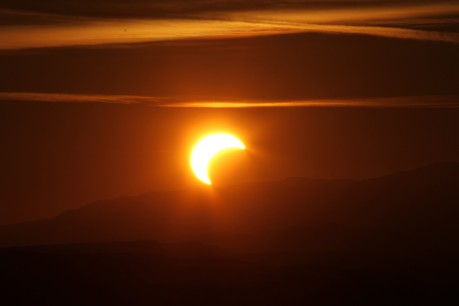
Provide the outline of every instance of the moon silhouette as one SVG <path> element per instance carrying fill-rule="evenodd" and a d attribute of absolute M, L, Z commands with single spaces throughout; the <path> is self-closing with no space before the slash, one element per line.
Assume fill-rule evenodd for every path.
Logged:
<path fill-rule="evenodd" d="M 236 137 L 232 135 L 228 134 L 222 134 L 213 134 L 205 137 L 198 142 L 194 148 L 191 154 L 190 161 L 191 167 L 195 175 L 199 180 L 208 185 L 212 185 L 208 172 L 210 163 L 213 157 L 221 151 L 228 149 L 237 149 L 246 150 L 245 145 Z"/>

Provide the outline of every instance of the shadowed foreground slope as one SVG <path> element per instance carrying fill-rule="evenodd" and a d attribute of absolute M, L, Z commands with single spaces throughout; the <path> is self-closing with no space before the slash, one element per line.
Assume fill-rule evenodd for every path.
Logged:
<path fill-rule="evenodd" d="M 162 245 L 155 242 L 127 242 L 117 243 L 18 248 L 1 250 L 0 254 L 2 277 L 2 301 L 9 301 L 5 305 L 302 305 L 306 304 L 317 305 L 445 305 L 444 301 L 457 302 L 457 287 L 456 276 L 459 271 L 455 258 L 440 256 L 434 253 L 385 257 L 383 250 L 373 253 L 360 252 L 328 253 L 320 254 L 320 260 L 310 260 L 311 256 L 305 256 L 302 263 L 289 263 L 287 255 L 282 263 L 266 263 L 271 254 L 237 254 L 202 245 Z"/>

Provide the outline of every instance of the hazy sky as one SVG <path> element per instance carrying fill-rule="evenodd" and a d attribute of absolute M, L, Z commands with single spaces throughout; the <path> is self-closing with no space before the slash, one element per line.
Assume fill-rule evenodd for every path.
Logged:
<path fill-rule="evenodd" d="M 213 1 L 183 0 L 177 1 L 3 0 L 0 4 L 0 159 L 0 224 L 52 215 L 94 200 L 137 193 L 156 188 L 181 188 L 195 184 L 187 163 L 188 153 L 196 139 L 206 132 L 229 130 L 241 136 L 249 148 L 247 157 L 235 157 L 232 172 L 235 183 L 250 179 L 280 179 L 292 176 L 332 178 L 365 178 L 442 161 L 459 160 L 459 1 Z"/>

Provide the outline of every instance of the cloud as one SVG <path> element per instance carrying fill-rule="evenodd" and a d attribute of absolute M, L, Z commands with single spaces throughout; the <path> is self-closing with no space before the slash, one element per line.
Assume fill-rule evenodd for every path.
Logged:
<path fill-rule="evenodd" d="M 71 94 L 37 93 L 0 92 L 0 102 L 30 102 L 53 103 L 100 103 L 104 104 L 147 105 L 153 107 L 176 108 L 276 108 L 311 107 L 315 108 L 322 107 L 347 107 L 375 108 L 450 108 L 454 109 L 459 108 L 459 96 L 434 96 L 412 97 L 401 97 L 358 99 L 338 99 L 316 100 L 286 101 L 260 100 L 238 101 L 187 101 L 169 98 L 127 95 L 93 95 Z"/>
<path fill-rule="evenodd" d="M 361 34 L 406 39 L 411 39 L 459 43 L 459 34 L 454 32 L 426 30 L 426 18 L 434 29 L 459 26 L 459 20 L 453 16 L 459 15 L 459 3 L 415 3 L 386 6 L 372 4 L 347 6 L 333 5 L 318 5 L 311 2 L 283 2 L 284 5 L 277 5 L 272 1 L 259 1 L 259 5 L 245 5 L 239 2 L 217 1 L 162 1 L 153 3 L 139 0 L 128 7 L 120 1 L 103 1 L 101 5 L 88 3 L 88 8 L 71 0 L 58 5 L 53 1 L 44 1 L 42 6 L 32 5 L 32 2 L 20 1 L 23 5 L 11 5 L 6 9 L 0 10 L 0 16 L 7 25 L 0 28 L 0 49 L 15 49 L 112 44 L 126 44 L 185 39 L 254 36 L 301 32 L 318 32 L 348 34 Z M 27 2 L 34 11 L 16 11 L 12 9 L 25 9 Z M 74 7 L 79 8 L 70 13 L 65 10 Z M 198 3 L 197 7 L 191 6 L 190 3 Z M 52 9 L 51 3 L 56 4 L 56 8 Z M 125 11 L 121 8 L 130 8 Z"/>
<path fill-rule="evenodd" d="M 2 0 L 0 8 L 19 11 L 34 12 L 43 14 L 62 15 L 74 17 L 143 19 L 170 18 L 185 18 L 202 14 L 209 13 L 251 12 L 256 10 L 275 11 L 281 10 L 300 11 L 308 10 L 315 13 L 327 11 L 347 11 L 346 14 L 354 10 L 367 14 L 380 15 L 377 11 L 399 11 L 409 6 L 410 11 L 418 15 L 426 11 L 430 14 L 442 11 L 444 6 L 451 6 L 451 1 L 401 0 L 274 0 L 159 0 L 152 1 L 148 0 L 101 0 L 97 1 L 89 0 Z"/>
<path fill-rule="evenodd" d="M 78 25 L 54 26 L 32 26 L 10 27 L 0 29 L 0 49 L 6 50 L 11 49 L 18 49 L 91 45 L 122 44 L 199 38 L 212 38 L 254 36 L 281 33 L 290 33 L 302 31 L 295 27 L 288 26 L 234 21 L 212 20 L 126 20 L 120 21 L 105 20 L 101 21 L 94 21 Z"/>
<path fill-rule="evenodd" d="M 171 99 L 140 96 L 120 95 L 92 95 L 76 94 L 54 93 L 33 93 L 11 92 L 0 92 L 0 101 L 31 102 L 62 103 L 98 103 L 121 104 L 148 104 L 154 106 L 161 106 L 171 102 Z"/>

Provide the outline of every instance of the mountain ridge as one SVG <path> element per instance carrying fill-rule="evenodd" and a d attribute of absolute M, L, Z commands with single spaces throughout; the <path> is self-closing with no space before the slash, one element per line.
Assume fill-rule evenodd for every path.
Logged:
<path fill-rule="evenodd" d="M 311 239 L 312 232 L 338 232 L 333 235 L 329 233 L 325 241 L 340 232 L 356 236 L 360 232 L 373 232 L 383 236 L 392 231 L 409 236 L 410 226 L 420 232 L 459 231 L 452 220 L 458 211 L 459 195 L 459 163 L 439 163 L 416 169 L 365 180 L 317 180 L 305 178 L 291 178 L 276 182 L 259 182 L 229 186 L 224 188 L 201 188 L 176 191 L 158 191 L 135 196 L 93 202 L 78 209 L 65 212 L 53 218 L 18 224 L 0 226 L 0 247 L 16 246 L 137 240 L 157 240 L 163 242 L 175 242 L 192 241 L 227 247 L 237 246 L 244 248 L 252 244 L 263 245 L 275 235 L 282 241 L 283 232 L 290 240 L 296 236 Z"/>

